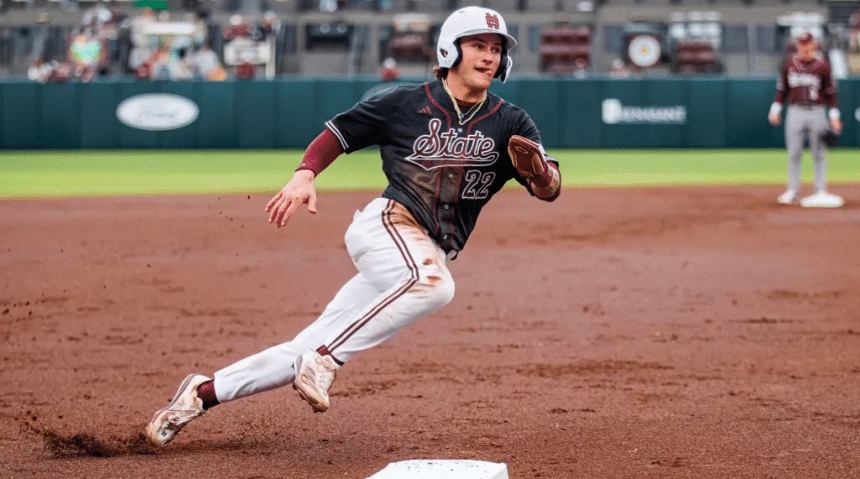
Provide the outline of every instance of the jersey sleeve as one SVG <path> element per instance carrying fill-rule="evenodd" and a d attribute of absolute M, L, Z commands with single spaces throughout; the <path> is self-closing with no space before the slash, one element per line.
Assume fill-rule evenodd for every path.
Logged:
<path fill-rule="evenodd" d="M 784 104 L 786 99 L 787 91 L 787 82 L 788 66 L 788 62 L 785 62 L 777 79 L 776 88 L 776 92 L 774 98 L 774 103 Z"/>
<path fill-rule="evenodd" d="M 371 145 L 379 144 L 384 137 L 386 129 L 386 123 L 391 117 L 391 113 L 396 110 L 398 96 L 396 90 L 387 94 L 380 95 L 358 103 L 350 109 L 337 115 L 332 119 L 326 122 L 326 126 L 337 138 L 344 152 L 349 153 L 359 150 Z"/>
<path fill-rule="evenodd" d="M 833 77 L 831 68 L 829 64 L 825 63 L 822 70 L 822 99 L 826 105 L 832 108 L 837 108 L 837 80 Z"/>

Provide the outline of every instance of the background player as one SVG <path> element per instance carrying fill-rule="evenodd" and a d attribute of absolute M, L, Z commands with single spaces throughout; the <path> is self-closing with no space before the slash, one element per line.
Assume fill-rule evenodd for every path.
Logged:
<path fill-rule="evenodd" d="M 807 32 L 798 37 L 796 42 L 797 52 L 785 63 L 777 83 L 777 91 L 769 115 L 769 122 L 775 126 L 780 124 L 783 104 L 788 101 L 785 130 L 785 140 L 788 153 L 788 189 L 777 199 L 780 204 L 792 204 L 798 202 L 801 183 L 801 169 L 804 141 L 808 140 L 813 161 L 814 183 L 814 194 L 801 200 L 801 205 L 812 207 L 838 207 L 843 205 L 843 198 L 827 192 L 826 165 L 826 145 L 821 136 L 830 128 L 838 135 L 843 130 L 837 103 L 837 85 L 831 74 L 831 68 L 827 61 L 816 56 L 818 44 L 812 34 Z"/>
<path fill-rule="evenodd" d="M 168 443 L 182 427 L 214 405 L 291 384 L 316 412 L 325 412 L 330 406 L 328 393 L 338 369 L 358 353 L 386 341 L 418 319 L 441 308 L 453 298 L 455 284 L 446 264 L 463 249 L 483 206 L 513 177 L 533 195 L 545 201 L 553 201 L 560 193 L 561 179 L 556 161 L 545 154 L 537 128 L 527 113 L 488 91 L 493 78 L 506 79 L 513 65 L 509 52 L 517 43 L 507 32 L 505 22 L 497 11 L 469 6 L 452 13 L 444 23 L 438 38 L 436 80 L 419 86 L 403 86 L 360 103 L 326 123 L 326 128 L 309 146 L 293 177 L 266 207 L 270 222 L 283 227 L 303 203 L 311 213 L 316 213 L 315 177 L 340 155 L 378 144 L 388 185 L 381 196 L 356 213 L 344 239 L 358 273 L 343 286 L 318 319 L 291 340 L 251 356 L 214 373 L 214 379 L 197 373 L 186 376 L 172 402 L 156 413 L 145 431 L 149 440 L 158 446 Z"/>

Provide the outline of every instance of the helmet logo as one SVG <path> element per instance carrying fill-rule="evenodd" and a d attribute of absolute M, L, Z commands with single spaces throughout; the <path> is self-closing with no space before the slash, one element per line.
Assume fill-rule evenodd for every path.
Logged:
<path fill-rule="evenodd" d="M 439 51 L 441 54 L 443 58 L 447 58 L 448 52 L 447 50 L 443 49 L 440 48 Z"/>
<path fill-rule="evenodd" d="M 499 18 L 496 14 L 487 13 L 485 18 L 486 18 L 487 27 L 492 28 L 498 30 L 500 27 L 500 23 Z"/>

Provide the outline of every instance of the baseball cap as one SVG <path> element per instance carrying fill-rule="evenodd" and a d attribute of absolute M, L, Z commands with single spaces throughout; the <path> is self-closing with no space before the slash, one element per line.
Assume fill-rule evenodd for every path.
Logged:
<path fill-rule="evenodd" d="M 809 32 L 805 32 L 803 33 L 797 37 L 797 42 L 800 43 L 808 43 L 815 40 L 814 36 Z"/>

